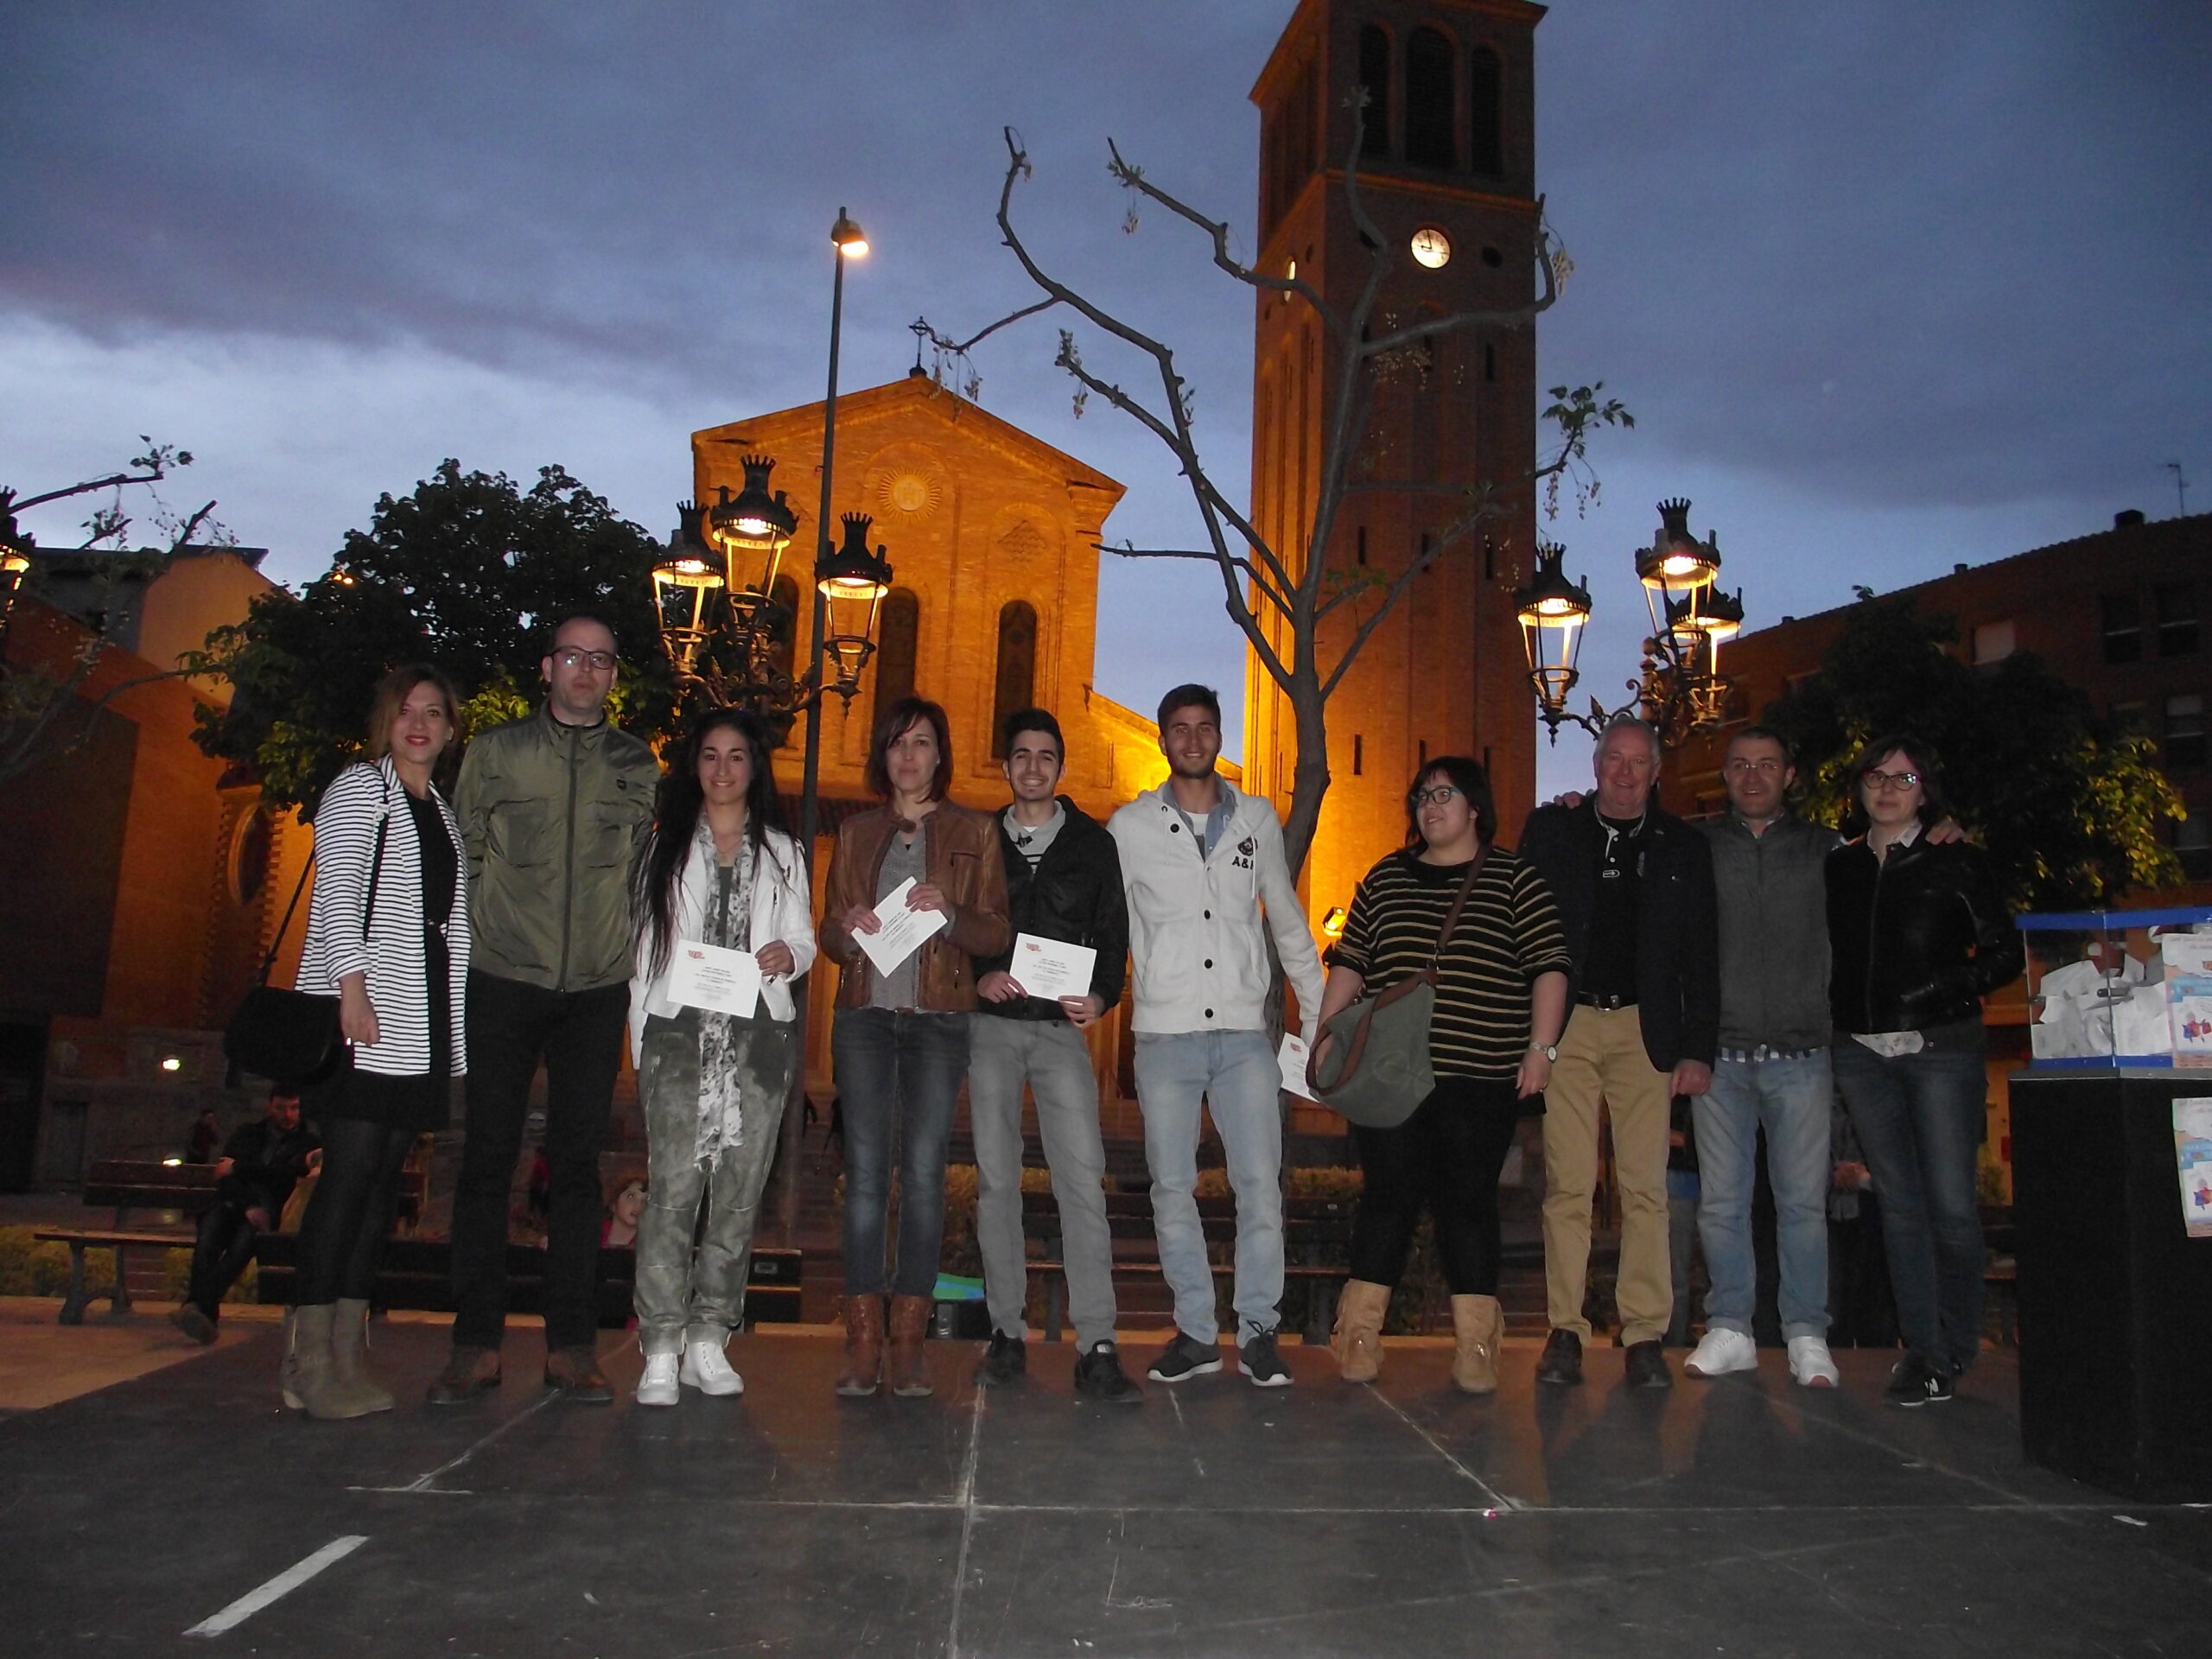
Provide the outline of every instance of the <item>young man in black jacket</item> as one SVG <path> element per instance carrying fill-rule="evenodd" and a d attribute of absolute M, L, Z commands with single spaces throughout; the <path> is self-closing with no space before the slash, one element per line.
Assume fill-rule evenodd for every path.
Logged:
<path fill-rule="evenodd" d="M 1652 804 L 1661 747 L 1654 728 L 1626 717 L 1610 724 L 1597 746 L 1597 792 L 1576 807 L 1543 806 L 1529 817 L 1518 850 L 1550 887 L 1568 938 L 1573 1004 L 1546 1091 L 1544 1238 L 1550 1336 L 1537 1370 L 1538 1382 L 1567 1385 L 1582 1381 L 1581 1354 L 1591 1332 L 1584 1313 L 1600 1100 L 1609 1109 L 1623 1216 L 1617 1295 L 1630 1385 L 1664 1389 L 1673 1382 L 1661 1345 L 1672 1311 L 1666 1171 L 1671 1097 L 1706 1093 L 1718 1044 L 1719 996 L 1716 903 L 1710 852 L 1705 836 Z"/>
<path fill-rule="evenodd" d="M 264 1116 L 234 1131 L 216 1163 L 216 1200 L 200 1218 L 192 1262 L 187 1299 L 170 1317 L 176 1327 L 203 1344 L 215 1342 L 220 1301 L 251 1259 L 258 1232 L 276 1230 L 295 1186 L 317 1163 L 321 1141 L 315 1131 L 302 1121 L 297 1094 L 275 1091 L 269 1099 Z"/>
<path fill-rule="evenodd" d="M 1064 766 L 1064 739 L 1052 715 L 1033 708 L 1007 717 L 1004 766 L 1014 799 L 998 821 L 1016 947 L 976 963 L 982 1007 L 970 1020 L 969 1104 L 978 1175 L 977 1229 L 994 1332 L 978 1370 L 986 1382 L 1010 1382 L 1026 1369 L 1024 1307 L 1027 1281 L 1022 1219 L 1022 1099 L 1025 1082 L 1035 1098 L 1040 1134 L 1059 1211 L 1070 1313 L 1077 1340 L 1077 1391 L 1086 1398 L 1135 1404 L 1141 1392 L 1121 1368 L 1114 1338 L 1116 1312 L 1109 1231 L 1101 1192 L 1104 1164 L 1096 1082 L 1082 1030 L 1118 1003 L 1125 982 L 1128 921 L 1116 844 L 1109 831 L 1056 791 Z M 1031 995 L 1020 981 L 1014 957 L 1022 935 L 1096 950 L 1089 991 L 1050 1000 Z"/>

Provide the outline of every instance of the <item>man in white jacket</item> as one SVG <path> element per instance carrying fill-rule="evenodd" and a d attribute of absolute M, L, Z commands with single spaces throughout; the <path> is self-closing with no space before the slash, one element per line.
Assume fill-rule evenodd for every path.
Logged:
<path fill-rule="evenodd" d="M 1219 699 L 1211 689 L 1193 684 L 1171 690 L 1160 706 L 1160 745 L 1172 769 L 1168 781 L 1116 811 L 1109 826 L 1118 844 L 1128 909 L 1135 1005 L 1135 1077 L 1143 1116 L 1160 1259 L 1174 1298 L 1178 1333 L 1147 1375 L 1166 1383 L 1221 1370 L 1213 1282 L 1194 1192 L 1201 1100 L 1210 1110 L 1223 1142 L 1237 1213 L 1234 1303 L 1243 1370 L 1256 1386 L 1285 1387 L 1293 1380 L 1276 1348 L 1284 1271 L 1279 1067 L 1262 1011 L 1270 976 L 1262 919 L 1272 932 L 1303 1022 L 1321 1005 L 1322 969 L 1285 860 L 1280 823 L 1265 800 L 1236 794 L 1214 772 L 1221 745 Z"/>

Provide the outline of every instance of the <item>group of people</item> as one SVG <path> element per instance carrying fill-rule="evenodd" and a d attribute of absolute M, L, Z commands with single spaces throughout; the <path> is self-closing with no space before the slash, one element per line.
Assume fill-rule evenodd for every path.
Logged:
<path fill-rule="evenodd" d="M 842 970 L 830 1040 L 845 1146 L 842 1396 L 930 1394 L 923 1352 L 943 1239 L 946 1153 L 963 1082 L 973 1128 L 989 1336 L 978 1373 L 1004 1385 L 1026 1370 L 1021 1181 L 1024 1091 L 1032 1097 L 1058 1209 L 1080 1396 L 1114 1404 L 1142 1398 L 1119 1357 L 1098 1090 L 1084 1031 L 1132 993 L 1134 1060 L 1161 1270 L 1173 1296 L 1175 1332 L 1147 1374 L 1167 1384 L 1224 1369 L 1213 1274 L 1195 1193 L 1202 1108 L 1216 1127 L 1235 1199 L 1234 1337 L 1239 1370 L 1258 1387 L 1289 1384 L 1277 1337 L 1284 1278 L 1281 1072 L 1267 1005 L 1277 962 L 1308 1037 L 1361 996 L 1433 972 L 1433 1093 L 1397 1128 L 1352 1130 L 1364 1181 L 1331 1347 L 1344 1378 L 1378 1375 L 1382 1320 L 1424 1208 L 1451 1290 L 1456 1385 L 1476 1394 L 1497 1387 L 1498 1173 L 1521 1116 L 1543 1112 L 1548 1337 L 1538 1380 L 1579 1382 L 1600 1103 L 1609 1108 L 1624 1221 L 1618 1296 L 1631 1382 L 1670 1382 L 1659 1344 L 1671 1310 L 1665 1174 L 1669 1100 L 1693 1096 L 1707 1177 L 1700 1221 L 1713 1281 L 1707 1334 L 1687 1368 L 1706 1376 L 1751 1366 L 1751 1147 L 1764 1128 L 1780 1216 L 1783 1313 L 1798 1382 L 1834 1383 L 1825 1342 L 1825 1154 L 1831 1057 L 1878 1186 L 1906 1344 L 1892 1395 L 1939 1400 L 1974 1354 L 1981 1284 L 1973 1165 L 1982 1113 L 1978 997 L 2019 970 L 2018 946 L 1976 852 L 1943 817 L 1931 758 L 1905 738 L 1873 745 L 1853 769 L 1865 833 L 1849 842 L 1793 815 L 1783 744 L 1752 728 L 1728 748 L 1729 817 L 1694 828 L 1656 809 L 1657 734 L 1632 719 L 1603 734 L 1591 799 L 1537 810 L 1516 853 L 1503 847 L 1484 769 L 1463 756 L 1427 761 L 1407 793 L 1407 842 L 1363 879 L 1324 975 L 1270 804 L 1221 778 L 1218 698 L 1195 683 L 1169 691 L 1158 711 L 1168 779 L 1099 823 L 1060 791 L 1065 739 L 1049 710 L 1020 710 L 1000 731 L 1010 804 L 990 814 L 951 803 L 952 738 L 942 708 L 910 696 L 879 711 L 866 766 L 876 805 L 840 823 L 817 937 L 806 853 L 782 824 L 765 728 L 748 711 L 712 709 L 690 723 L 667 766 L 607 718 L 619 647 L 604 618 L 576 613 L 550 632 L 540 710 L 474 738 L 442 792 L 460 735 L 456 690 L 435 666 L 396 669 L 378 690 L 363 760 L 334 780 L 315 813 L 316 875 L 299 988 L 337 998 L 350 1063 L 307 1091 L 322 1144 L 283 1346 L 283 1397 L 320 1417 L 354 1417 L 394 1403 L 365 1363 L 365 1319 L 408 1145 L 444 1122 L 453 1076 L 466 1076 L 467 1132 L 453 1215 L 453 1346 L 429 1401 L 461 1404 L 500 1383 L 508 1197 L 537 1067 L 546 1066 L 545 1383 L 585 1402 L 614 1397 L 594 1356 L 602 1147 L 626 1028 L 649 1146 L 643 1206 L 634 1218 L 640 1405 L 743 1391 L 725 1346 L 741 1318 L 754 1224 L 798 1059 L 793 984 L 823 955 Z M 707 947 L 749 955 L 760 982 L 750 1014 L 701 1005 L 683 969 Z M 1088 989 L 1033 995 L 1014 946 L 1022 937 L 1091 951 Z M 868 949 L 887 925 L 927 935 L 903 955 Z"/>

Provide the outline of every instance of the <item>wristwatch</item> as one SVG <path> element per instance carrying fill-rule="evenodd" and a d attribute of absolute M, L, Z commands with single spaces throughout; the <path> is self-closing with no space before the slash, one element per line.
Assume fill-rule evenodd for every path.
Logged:
<path fill-rule="evenodd" d="M 1558 1046 L 1554 1044 L 1540 1044 L 1532 1042 L 1529 1046 L 1529 1052 L 1540 1053 L 1550 1062 L 1556 1063 L 1559 1052 Z"/>

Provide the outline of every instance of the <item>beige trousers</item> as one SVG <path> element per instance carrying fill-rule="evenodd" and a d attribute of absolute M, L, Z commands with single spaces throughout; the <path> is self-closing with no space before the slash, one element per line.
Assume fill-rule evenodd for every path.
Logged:
<path fill-rule="evenodd" d="M 1543 1221 L 1548 1319 L 1551 1328 L 1573 1332 L 1587 1344 L 1592 1331 L 1583 1314 L 1598 1156 L 1600 1102 L 1611 1113 L 1616 1176 L 1621 1197 L 1622 1235 L 1616 1294 L 1624 1344 L 1661 1339 L 1670 1319 L 1672 1300 L 1666 1172 L 1669 1122 L 1669 1076 L 1649 1065 L 1635 1006 L 1605 1012 L 1579 1004 L 1572 1011 L 1546 1092 L 1543 1137 L 1546 1182 Z"/>

